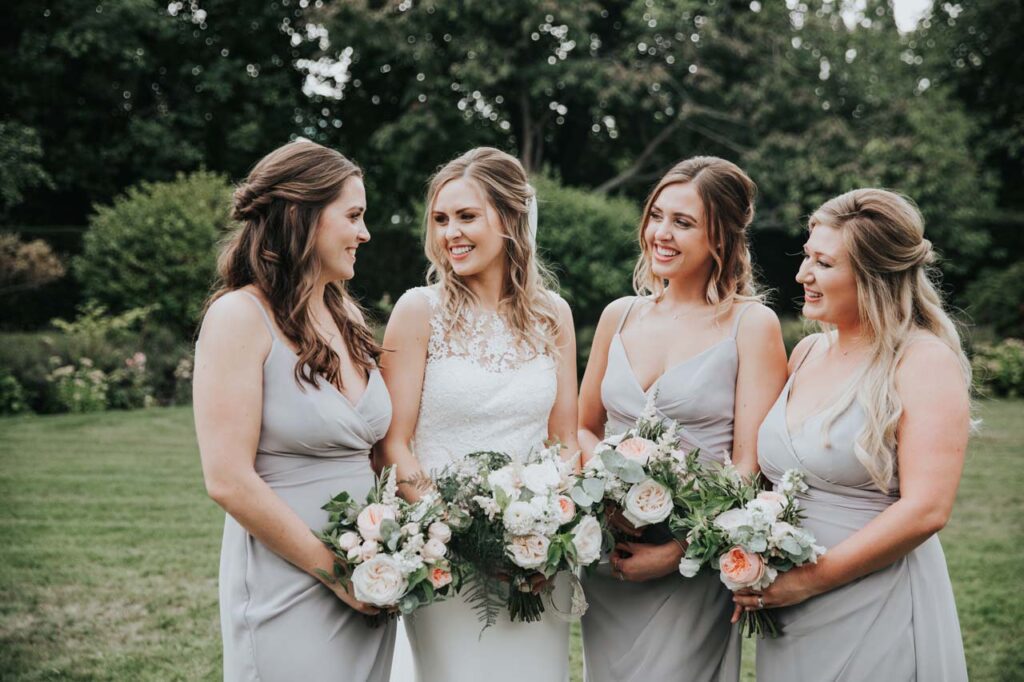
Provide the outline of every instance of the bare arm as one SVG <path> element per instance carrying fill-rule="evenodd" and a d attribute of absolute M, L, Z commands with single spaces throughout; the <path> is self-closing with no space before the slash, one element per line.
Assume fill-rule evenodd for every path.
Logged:
<path fill-rule="evenodd" d="M 590 458 L 596 445 L 603 439 L 605 424 L 607 418 L 601 395 L 601 386 L 607 366 L 609 349 L 617 324 L 633 297 L 624 297 L 609 304 L 603 312 L 596 329 L 580 390 L 578 405 L 578 441 L 583 453 L 584 462 Z"/>
<path fill-rule="evenodd" d="M 760 425 L 778 397 L 787 379 L 787 359 L 781 333 L 781 326 L 774 312 L 762 305 L 756 305 L 741 318 L 737 339 L 739 364 L 736 382 L 732 460 L 741 474 L 750 474 L 758 471 L 757 456 L 757 438 Z"/>
<path fill-rule="evenodd" d="M 563 299 L 558 298 L 559 321 L 560 325 L 556 340 L 559 351 L 557 374 L 557 389 L 555 401 L 549 417 L 548 426 L 548 438 L 561 442 L 563 458 L 575 457 L 579 449 L 576 430 L 577 422 L 576 343 L 572 313 L 567 303 Z"/>
<path fill-rule="evenodd" d="M 380 464 L 397 467 L 399 481 L 407 481 L 420 477 L 424 473 L 412 449 L 412 443 L 418 419 L 430 330 L 430 305 L 423 295 L 415 292 L 407 292 L 397 302 L 388 323 L 383 344 L 386 350 L 381 360 L 381 370 L 391 397 L 392 407 L 392 418 L 389 430 L 377 448 Z M 400 492 L 406 499 L 415 500 L 421 496 L 415 485 L 400 483 Z"/>
<path fill-rule="evenodd" d="M 195 422 L 207 493 L 254 537 L 287 561 L 319 579 L 318 570 L 333 575 L 334 556 L 312 533 L 310 527 L 255 473 L 254 464 L 262 418 L 263 364 L 272 344 L 257 306 L 243 294 L 227 294 L 212 305 L 204 320 L 197 346 L 193 389 Z M 328 585 L 336 594 L 355 609 L 374 614 L 376 609 L 358 602 L 339 585 Z"/>
<path fill-rule="evenodd" d="M 897 371 L 896 383 L 904 408 L 897 431 L 898 444 L 897 457 L 900 476 L 900 498 L 863 528 L 829 550 L 816 565 L 807 565 L 783 574 L 765 593 L 764 600 L 770 606 L 789 605 L 836 588 L 889 565 L 906 555 L 942 528 L 949 519 L 962 471 L 969 430 L 969 409 L 968 390 L 953 352 L 937 340 L 929 339 L 911 346 Z M 737 597 L 737 604 L 753 607 L 757 597 Z"/>

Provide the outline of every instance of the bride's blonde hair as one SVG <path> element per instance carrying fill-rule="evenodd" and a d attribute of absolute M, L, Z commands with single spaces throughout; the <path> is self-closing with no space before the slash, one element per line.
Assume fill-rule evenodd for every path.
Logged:
<path fill-rule="evenodd" d="M 517 339 L 537 351 L 553 355 L 557 353 L 555 340 L 559 325 L 559 317 L 555 302 L 553 278 L 539 260 L 529 221 L 530 201 L 536 201 L 534 188 L 530 186 L 525 170 L 515 157 L 491 147 L 479 147 L 465 153 L 442 166 L 430 180 L 426 203 L 424 246 L 430 265 L 427 275 L 428 284 L 439 284 L 444 315 L 450 330 L 461 331 L 467 307 L 476 302 L 476 297 L 452 267 L 445 251 L 431 233 L 431 218 L 437 194 L 446 183 L 463 178 L 474 181 L 498 214 L 505 239 L 505 254 L 508 265 L 498 310 Z"/>
<path fill-rule="evenodd" d="M 861 374 L 825 415 L 822 433 L 827 433 L 835 418 L 856 399 L 867 415 L 867 421 L 855 444 L 855 454 L 880 490 L 888 493 L 896 467 L 896 434 L 903 407 L 895 386 L 896 370 L 914 336 L 923 330 L 932 333 L 957 355 L 966 386 L 970 387 L 970 364 L 962 349 L 956 325 L 944 308 L 942 298 L 933 280 L 937 281 L 938 271 L 933 267 L 936 257 L 930 241 L 924 237 L 924 221 L 916 205 L 905 196 L 886 190 L 869 188 L 853 190 L 827 201 L 809 217 L 809 231 L 823 225 L 839 230 L 855 275 L 861 329 L 870 343 L 869 360 Z M 833 325 L 818 322 L 828 339 L 832 338 Z"/>

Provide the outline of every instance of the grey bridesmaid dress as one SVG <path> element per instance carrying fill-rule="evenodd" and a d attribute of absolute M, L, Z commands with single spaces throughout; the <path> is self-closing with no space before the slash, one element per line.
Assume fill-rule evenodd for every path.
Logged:
<path fill-rule="evenodd" d="M 269 550 L 228 514 L 225 521 L 221 554 L 219 586 L 225 681 L 274 681 L 329 682 L 365 680 L 388 682 L 395 636 L 395 623 L 375 629 L 319 581 Z M 371 371 L 365 391 L 354 405 L 329 382 L 318 380 L 318 389 L 297 384 L 293 372 L 298 357 L 280 341 L 262 304 L 248 292 L 243 292 L 257 303 L 274 340 L 263 367 L 262 425 L 255 461 L 256 473 L 314 530 L 325 526 L 328 514 L 319 508 L 332 496 L 345 489 L 357 500 L 363 500 L 373 481 L 368 451 L 385 434 L 391 419 L 391 402 L 378 370 Z"/>
<path fill-rule="evenodd" d="M 762 682 L 814 682 L 825 681 L 948 682 L 968 680 L 958 617 L 944 555 L 937 534 L 889 566 L 797 605 L 773 610 L 784 635 L 776 639 L 759 640 L 757 654 L 757 679 Z M 787 469 L 804 470 L 809 490 L 799 497 L 805 514 L 804 525 L 825 548 L 834 547 L 859 530 L 899 499 L 899 483 L 895 475 L 886 492 L 881 492 L 854 454 L 854 445 L 867 417 L 856 400 L 832 422 L 827 441 L 822 434 L 824 412 L 814 413 L 791 435 L 786 420 L 788 398 L 797 367 L 760 428 L 758 442 L 759 463 L 763 474 L 776 486 Z"/>
<path fill-rule="evenodd" d="M 582 619 L 585 671 L 587 682 L 646 682 L 652 680 L 684 680 L 688 682 L 735 681 L 739 678 L 741 648 L 738 630 L 729 622 L 733 607 L 731 595 L 714 572 L 704 571 L 689 580 L 675 572 L 659 579 L 642 582 L 621 581 L 611 576 L 610 565 L 604 562 L 583 580 L 589 607 Z M 611 343 L 601 394 L 608 419 L 606 430 L 610 436 L 632 427 L 655 391 L 654 405 L 663 416 L 679 421 L 683 428 L 683 440 L 688 448 L 701 448 L 701 461 L 721 463 L 732 448 L 736 376 L 739 368 L 736 335 L 741 318 L 753 304 L 747 304 L 737 313 L 730 336 L 693 357 L 666 370 L 646 392 L 637 380 L 622 344 L 621 330 L 637 300 L 633 300 L 623 315 Z"/>

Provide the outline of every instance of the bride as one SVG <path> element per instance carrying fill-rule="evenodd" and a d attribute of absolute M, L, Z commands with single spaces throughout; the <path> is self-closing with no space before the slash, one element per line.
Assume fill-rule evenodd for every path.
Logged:
<path fill-rule="evenodd" d="M 566 302 L 546 287 L 535 251 L 536 201 L 523 167 L 514 157 L 493 148 L 473 149 L 443 166 L 433 177 L 428 190 L 425 241 L 430 286 L 409 290 L 398 300 L 385 333 L 382 371 L 394 404 L 391 428 L 379 446 L 380 464 L 397 466 L 400 480 L 438 471 L 448 463 L 475 450 L 498 450 L 521 460 L 548 439 L 557 439 L 564 446 L 563 457 L 576 452 L 576 391 L 575 340 L 571 313 Z M 504 615 L 481 635 L 482 624 L 466 599 L 458 597 L 417 610 L 405 623 L 418 682 L 529 680 L 567 682 L 569 627 L 548 611 L 539 623 L 513 623 Z M 558 586 L 553 597 L 568 604 L 567 586 Z M 402 494 L 411 499 L 418 497 L 414 486 L 402 485 Z"/>

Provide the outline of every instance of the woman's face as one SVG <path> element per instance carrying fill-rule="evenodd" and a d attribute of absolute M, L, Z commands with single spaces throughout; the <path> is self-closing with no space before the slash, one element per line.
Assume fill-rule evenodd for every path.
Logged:
<path fill-rule="evenodd" d="M 710 274 L 712 263 L 712 252 L 709 240 L 703 203 L 693 183 L 674 183 L 663 188 L 652 204 L 644 230 L 644 237 L 651 262 L 651 268 L 654 275 L 662 279 L 679 280 L 697 276 L 705 280 Z"/>
<path fill-rule="evenodd" d="M 476 276 L 495 268 L 502 270 L 505 266 L 505 237 L 499 216 L 478 184 L 470 179 L 460 178 L 445 183 L 436 194 L 430 216 L 432 236 L 440 250 L 444 253 L 454 272 L 464 278 Z"/>
<path fill-rule="evenodd" d="M 809 238 L 804 246 L 804 256 L 796 280 L 804 286 L 804 300 L 802 314 L 809 319 L 836 325 L 853 325 L 859 323 L 859 312 L 856 276 L 840 230 L 820 223 L 810 230 Z"/>
<path fill-rule="evenodd" d="M 323 270 L 324 276 L 328 281 L 349 280 L 354 277 L 355 271 L 356 252 L 360 244 L 369 241 L 370 237 L 364 222 L 366 207 L 365 189 L 361 177 L 351 176 L 343 184 L 337 198 L 325 207 L 320 216 L 316 237 L 315 252 Z"/>

